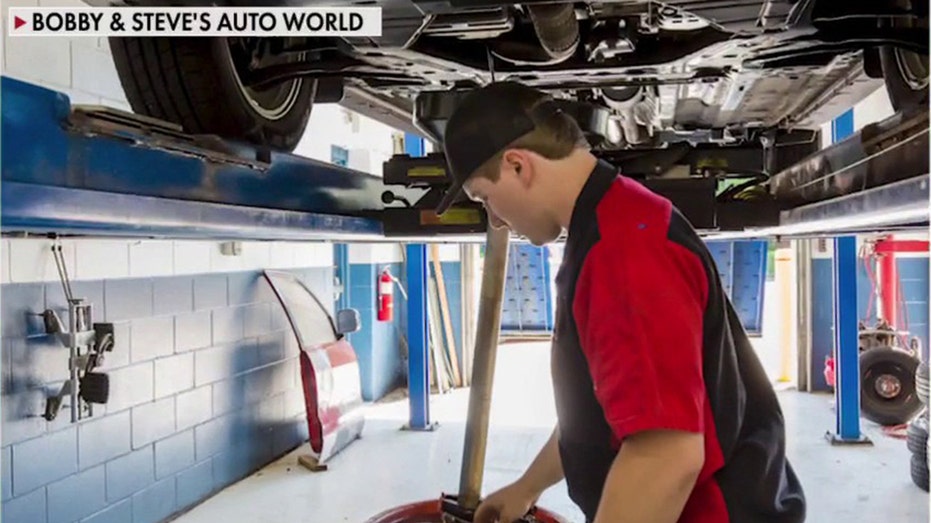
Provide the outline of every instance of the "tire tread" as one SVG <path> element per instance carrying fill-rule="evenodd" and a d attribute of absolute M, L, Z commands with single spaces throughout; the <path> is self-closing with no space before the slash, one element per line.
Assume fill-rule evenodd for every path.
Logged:
<path fill-rule="evenodd" d="M 247 101 L 230 88 L 234 81 L 225 67 L 215 41 L 209 38 L 111 38 L 110 42 L 116 67 L 129 104 L 135 112 L 180 125 L 186 132 L 194 134 L 215 134 L 228 138 L 253 142 L 283 150 L 292 150 L 303 135 L 313 98 L 313 89 L 308 91 L 304 102 L 295 107 L 294 117 L 289 117 L 289 123 L 263 122 L 249 106 Z"/>

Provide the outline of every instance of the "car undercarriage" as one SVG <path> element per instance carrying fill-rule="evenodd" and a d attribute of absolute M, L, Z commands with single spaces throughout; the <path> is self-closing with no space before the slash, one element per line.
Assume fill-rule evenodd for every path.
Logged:
<path fill-rule="evenodd" d="M 217 134 L 283 150 L 293 150 L 302 135 L 314 103 L 337 103 L 403 130 L 415 131 L 441 143 L 444 123 L 461 96 L 471 88 L 496 80 L 516 80 L 550 92 L 577 118 L 596 150 L 612 150 L 665 147 L 672 143 L 711 144 L 773 143 L 786 133 L 804 131 L 815 149 L 817 128 L 885 84 L 893 106 L 899 110 L 928 102 L 927 1 L 837 2 L 809 0 L 665 1 L 525 2 L 513 5 L 490 1 L 367 0 L 325 3 L 329 6 L 381 5 L 384 31 L 376 38 L 111 39 L 116 65 L 133 111 L 181 124 L 188 132 Z M 316 5 L 310 1 L 281 1 L 279 6 Z M 230 112 L 215 109 L 217 97 L 223 98 Z"/>

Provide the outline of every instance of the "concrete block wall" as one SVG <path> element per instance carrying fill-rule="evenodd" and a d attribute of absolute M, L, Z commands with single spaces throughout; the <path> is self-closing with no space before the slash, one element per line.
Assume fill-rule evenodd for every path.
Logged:
<path fill-rule="evenodd" d="M 439 250 L 439 256 L 441 263 L 441 269 L 444 279 L 449 307 L 450 321 L 456 346 L 457 358 L 461 366 L 466 365 L 471 366 L 471 362 L 463 362 L 464 339 L 463 334 L 463 271 L 460 247 L 455 245 L 440 245 Z"/>
<path fill-rule="evenodd" d="M 810 371 L 812 391 L 825 391 L 830 389 L 824 378 L 823 371 L 825 359 L 832 354 L 835 344 L 834 335 L 833 260 L 834 251 L 833 240 L 829 238 L 810 240 L 812 257 L 811 264 L 811 298 L 812 302 L 811 315 L 811 345 L 812 355 Z M 868 324 L 875 324 L 878 317 L 877 304 L 870 305 L 872 285 L 863 259 L 859 259 L 857 269 L 857 301 L 858 317 Z M 869 269 L 873 274 L 877 274 L 877 265 L 871 262 Z M 858 237 L 858 250 L 862 246 L 864 238 Z"/>
<path fill-rule="evenodd" d="M 408 355 L 407 328 L 407 303 L 402 292 L 395 287 L 394 296 L 394 319 L 390 322 L 378 322 L 377 317 L 377 298 L 375 289 L 382 269 L 387 267 L 407 292 L 410 288 L 404 256 L 404 246 L 393 244 L 350 244 L 348 249 L 350 278 L 344 283 L 349 290 L 349 306 L 359 311 L 363 326 L 360 331 L 349 335 L 349 339 L 355 348 L 359 357 L 363 399 L 376 402 L 395 388 L 406 384 Z M 460 362 L 462 358 L 462 313 L 461 264 L 458 245 L 440 245 L 438 250 L 446 291 L 452 329 Z M 432 276 L 434 269 L 432 262 L 428 264 L 428 273 Z"/>
<path fill-rule="evenodd" d="M 393 135 L 402 133 L 377 121 L 347 110 L 336 104 L 320 104 L 314 106 L 308 125 L 308 130 L 295 149 L 296 154 L 328 162 L 332 161 L 332 145 L 336 145 L 348 151 L 347 167 L 381 177 L 383 165 L 393 154 Z"/>
<path fill-rule="evenodd" d="M 402 342 L 406 332 L 406 303 L 400 291 L 394 291 L 394 318 L 392 322 L 377 322 L 377 298 L 376 293 L 377 281 L 382 269 L 386 267 L 406 286 L 406 276 L 402 262 L 401 247 L 396 244 L 350 244 L 348 248 L 349 266 L 348 282 L 343 282 L 349 288 L 349 306 L 359 311 L 362 325 L 360 330 L 349 335 L 350 342 L 357 348 L 362 379 L 361 383 L 363 398 L 367 401 L 376 401 L 401 384 L 405 369 L 404 363 L 406 359 L 402 350 Z"/>
<path fill-rule="evenodd" d="M 222 256 L 218 243 L 194 241 L 71 240 L 62 242 L 75 293 L 94 305 L 95 321 L 114 322 L 116 343 L 101 370 L 110 375 L 110 399 L 106 405 L 95 405 L 95 416 L 72 424 L 67 407 L 51 423 L 40 417 L 46 396 L 68 379 L 68 350 L 44 333 L 37 314 L 50 307 L 67 319 L 64 299 L 48 240 L 4 239 L 0 245 L 2 276 L 2 416 L 0 449 L 3 521 L 17 522 L 158 522 L 192 505 L 306 441 L 307 435 L 295 339 L 281 308 L 260 272 L 267 267 L 290 271 L 303 278 L 332 314 L 333 292 L 332 248 L 329 244 L 245 242 L 241 256 Z"/>
<path fill-rule="evenodd" d="M 450 322 L 457 358 L 461 368 L 466 365 L 471 366 L 471 361 L 467 362 L 463 360 L 464 343 L 463 334 L 463 273 L 460 246 L 440 244 L 438 248 L 438 256 L 446 293 Z M 428 273 L 431 277 L 435 277 L 435 268 L 431 260 L 428 264 Z M 444 346 L 446 343 L 445 332 L 441 330 Z M 432 250 L 428 244 L 428 260 Z M 473 313 L 474 318 L 477 314 L 477 308 Z M 478 307 L 477 300 L 472 307 Z M 478 296 L 477 292 L 474 296 Z"/>
<path fill-rule="evenodd" d="M 129 105 L 122 91 L 110 53 L 106 38 L 90 37 L 50 37 L 36 38 L 10 37 L 8 31 L 7 10 L 2 13 L 3 28 L 2 74 L 67 93 L 73 103 L 90 104 L 101 104 L 130 111 Z M 4 7 L 82 7 L 88 5 L 78 0 L 9 0 L 4 2 Z"/>
<path fill-rule="evenodd" d="M 900 282 L 902 298 L 905 303 L 905 308 L 899 313 L 905 323 L 898 328 L 908 331 L 910 337 L 914 336 L 919 338 L 922 348 L 923 360 L 928 362 L 931 345 L 931 328 L 929 328 L 929 320 L 931 313 L 929 294 L 929 262 L 928 253 L 896 253 L 897 270 Z M 928 241 L 930 236 L 926 233 L 905 233 L 896 235 L 895 239 Z"/>

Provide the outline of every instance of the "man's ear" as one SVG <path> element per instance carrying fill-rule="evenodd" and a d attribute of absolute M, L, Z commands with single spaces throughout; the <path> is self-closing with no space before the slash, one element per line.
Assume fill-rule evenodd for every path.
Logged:
<path fill-rule="evenodd" d="M 520 182 L 525 185 L 529 184 L 533 175 L 533 170 L 530 155 L 524 151 L 513 149 L 505 152 L 503 156 L 503 162 L 511 170 L 515 172 Z"/>

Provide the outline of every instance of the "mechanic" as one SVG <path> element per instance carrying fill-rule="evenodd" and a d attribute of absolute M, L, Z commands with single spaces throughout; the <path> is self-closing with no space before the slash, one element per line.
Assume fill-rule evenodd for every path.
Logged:
<path fill-rule="evenodd" d="M 621 174 L 616 167 L 594 156 L 578 124 L 544 93 L 518 83 L 498 82 L 470 92 L 450 118 L 445 130 L 444 147 L 452 183 L 436 210 L 441 214 L 463 195 L 484 205 L 493 228 L 505 227 L 540 247 L 567 232 L 564 257 L 556 278 L 558 297 L 551 361 L 558 421 L 552 435 L 520 479 L 483 499 L 474 516 L 477 523 L 514 521 L 528 513 L 545 490 L 565 478 L 571 499 L 578 505 L 589 523 L 651 522 L 734 523 L 803 522 L 806 504 L 802 486 L 787 459 L 783 416 L 773 388 L 723 288 L 711 255 L 689 222 L 666 200 Z"/>

